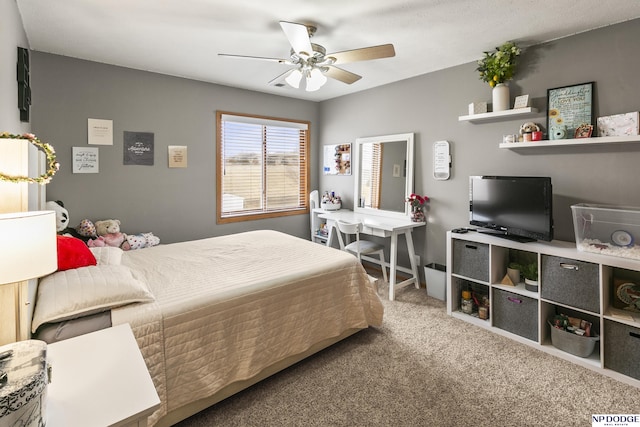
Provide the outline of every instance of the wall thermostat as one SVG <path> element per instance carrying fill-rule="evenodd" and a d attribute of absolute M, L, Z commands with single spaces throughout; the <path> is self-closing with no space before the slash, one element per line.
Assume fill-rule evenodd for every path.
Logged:
<path fill-rule="evenodd" d="M 438 141 L 434 143 L 433 154 L 434 170 L 433 168 L 434 179 L 439 180 L 448 180 L 450 176 L 451 160 L 450 149 L 450 145 L 448 141 Z"/>

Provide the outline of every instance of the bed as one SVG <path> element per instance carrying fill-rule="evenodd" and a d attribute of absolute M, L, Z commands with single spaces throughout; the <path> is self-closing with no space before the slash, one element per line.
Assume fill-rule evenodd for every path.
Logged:
<path fill-rule="evenodd" d="M 96 251 L 96 264 L 57 272 L 40 280 L 33 320 L 34 337 L 50 342 L 62 337 L 49 332 L 63 330 L 67 336 L 122 323 L 130 323 L 161 400 L 161 406 L 150 418 L 150 425 L 171 425 L 363 329 L 382 324 L 383 307 L 372 283 L 358 260 L 350 254 L 276 231 L 261 230 L 186 242 L 163 245 L 130 252 Z M 103 295 L 121 287 L 126 288 L 116 301 L 103 301 L 111 297 Z M 73 323 L 82 325 L 68 333 Z"/>

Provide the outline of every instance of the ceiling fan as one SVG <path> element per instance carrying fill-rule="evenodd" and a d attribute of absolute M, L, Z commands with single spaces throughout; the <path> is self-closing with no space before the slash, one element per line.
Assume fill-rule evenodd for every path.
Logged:
<path fill-rule="evenodd" d="M 311 42 L 310 38 L 315 34 L 317 27 L 312 24 L 303 24 L 284 21 L 280 21 L 280 25 L 284 32 L 291 46 L 290 58 L 285 59 L 227 54 L 218 54 L 221 56 L 244 59 L 265 60 L 295 66 L 269 82 L 269 84 L 279 84 L 283 80 L 296 89 L 300 87 L 302 81 L 306 91 L 316 91 L 326 83 L 328 77 L 338 80 L 347 84 L 351 84 L 359 80 L 361 76 L 335 66 L 348 63 L 396 56 L 393 44 L 387 44 L 356 49 L 327 54 L 323 46 Z"/>

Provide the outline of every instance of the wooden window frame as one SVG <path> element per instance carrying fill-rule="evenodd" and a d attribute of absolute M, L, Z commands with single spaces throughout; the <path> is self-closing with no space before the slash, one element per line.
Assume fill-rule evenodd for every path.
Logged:
<path fill-rule="evenodd" d="M 216 198 L 217 202 L 216 209 L 217 223 L 221 224 L 255 220 L 305 214 L 309 214 L 309 205 L 308 196 L 309 192 L 310 148 L 310 122 L 297 120 L 223 111 L 216 111 L 216 120 L 217 135 L 216 142 Z M 223 181 L 224 163 L 222 134 L 223 128 L 222 123 L 224 115 L 255 120 L 266 126 L 271 121 L 301 125 L 307 127 L 301 131 L 305 138 L 300 154 L 300 184 L 299 193 L 301 202 L 299 207 L 279 210 L 266 210 L 227 214 L 222 212 L 223 194 Z M 266 151 L 262 150 L 262 167 L 266 168 Z M 266 196 L 266 184 L 263 183 L 263 203 Z"/>

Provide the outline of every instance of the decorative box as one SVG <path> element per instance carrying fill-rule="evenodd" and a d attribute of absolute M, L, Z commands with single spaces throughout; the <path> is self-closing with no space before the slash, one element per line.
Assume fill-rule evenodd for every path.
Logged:
<path fill-rule="evenodd" d="M 639 112 L 631 112 L 622 114 L 600 117 L 597 118 L 597 127 L 599 136 L 614 136 L 637 135 L 639 134 Z"/>
<path fill-rule="evenodd" d="M 640 260 L 640 208 L 602 205 L 579 204 L 571 206 L 573 218 L 577 249 L 581 251 L 610 255 Z"/>
<path fill-rule="evenodd" d="M 45 342 L 36 340 L 26 340 L 0 347 L 0 354 L 7 351 L 12 351 L 11 356 L 0 360 L 0 370 L 6 373 L 6 381 L 0 387 L 0 426 L 44 427 L 46 423 L 46 401 L 48 378 L 46 358 L 46 350 L 47 346 Z"/>
<path fill-rule="evenodd" d="M 469 104 L 469 115 L 479 114 L 483 113 L 487 113 L 487 102 L 475 102 Z"/>

